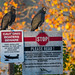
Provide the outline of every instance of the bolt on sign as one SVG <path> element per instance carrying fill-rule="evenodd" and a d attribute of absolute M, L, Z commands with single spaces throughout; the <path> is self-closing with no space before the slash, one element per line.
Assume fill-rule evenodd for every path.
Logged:
<path fill-rule="evenodd" d="M 4 30 L 6 31 L 1 31 L 1 62 L 8 63 L 19 62 L 23 62 L 24 60 L 24 51 L 23 38 L 23 31 L 22 30 L 8 31 Z"/>
<path fill-rule="evenodd" d="M 52 32 L 52 31 L 50 32 L 24 32 L 24 43 L 25 41 L 24 51 L 25 55 L 24 53 L 24 61 L 22 65 L 23 65 L 23 75 L 39 75 L 43 74 L 41 75 L 50 74 L 62 74 L 63 72 L 63 57 L 62 42 L 62 32 L 57 32 L 59 31 Z"/>

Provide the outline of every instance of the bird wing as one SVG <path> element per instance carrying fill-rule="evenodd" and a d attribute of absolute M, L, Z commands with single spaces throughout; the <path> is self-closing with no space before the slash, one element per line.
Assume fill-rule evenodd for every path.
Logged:
<path fill-rule="evenodd" d="M 42 25 L 45 19 L 45 14 L 41 13 L 41 22 L 39 23 L 39 27 Z"/>
<path fill-rule="evenodd" d="M 11 15 L 8 13 L 6 14 L 5 14 L 2 20 L 1 25 L 1 29 L 5 29 L 4 30 L 8 27 L 8 25 L 11 19 Z"/>
<path fill-rule="evenodd" d="M 12 15 L 11 16 L 11 21 L 10 21 L 9 25 L 10 27 L 15 20 L 16 16 L 15 14 L 14 14 Z"/>
<path fill-rule="evenodd" d="M 33 30 L 37 29 L 39 24 L 41 21 L 41 13 L 37 14 L 36 14 L 31 23 L 31 27 L 32 25 L 31 30 Z"/>

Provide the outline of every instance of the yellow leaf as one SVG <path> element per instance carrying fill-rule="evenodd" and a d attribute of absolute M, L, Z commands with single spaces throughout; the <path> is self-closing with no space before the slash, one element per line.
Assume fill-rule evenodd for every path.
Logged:
<path fill-rule="evenodd" d="M 68 71 L 68 67 L 67 68 L 66 66 L 65 71 Z"/>
<path fill-rule="evenodd" d="M 6 10 L 4 11 L 5 15 L 8 11 Z"/>
<path fill-rule="evenodd" d="M 62 24 L 62 21 L 59 21 L 60 24 Z"/>
<path fill-rule="evenodd" d="M 18 5 L 17 3 L 16 3 L 12 0 L 9 4 L 13 5 L 16 9 Z"/>
<path fill-rule="evenodd" d="M 57 4 L 58 3 L 57 0 L 53 1 L 54 4 Z"/>
<path fill-rule="evenodd" d="M 68 8 L 65 8 L 62 10 L 67 12 L 68 10 Z"/>
<path fill-rule="evenodd" d="M 53 24 L 52 24 L 48 26 L 51 26 L 49 27 L 53 28 Z"/>
<path fill-rule="evenodd" d="M 71 3 L 71 0 L 68 0 L 69 3 Z"/>
<path fill-rule="evenodd" d="M 63 34 L 63 38 L 65 38 L 65 34 L 63 32 L 62 36 Z"/>
<path fill-rule="evenodd" d="M 70 22 L 69 24 L 68 22 L 65 27 L 67 29 L 69 29 L 71 26 Z"/>
<path fill-rule="evenodd" d="M 60 31 L 61 28 L 59 27 L 58 26 L 57 31 Z"/>
<path fill-rule="evenodd" d="M 63 10 L 61 10 L 60 13 L 63 13 Z"/>
<path fill-rule="evenodd" d="M 9 7 L 5 7 L 5 10 L 9 9 L 7 8 Z"/>
<path fill-rule="evenodd" d="M 52 6 L 54 6 L 54 3 L 52 3 Z"/>
<path fill-rule="evenodd" d="M 47 22 L 45 23 L 49 23 L 49 19 L 44 20 Z"/>
<path fill-rule="evenodd" d="M 24 21 L 22 23 L 24 26 L 26 22 Z"/>
<path fill-rule="evenodd" d="M 64 42 L 67 46 L 67 40 L 64 40 Z"/>
<path fill-rule="evenodd" d="M 16 8 L 17 8 L 18 4 L 17 5 L 14 1 L 12 5 Z"/>
<path fill-rule="evenodd" d="M 5 1 L 4 6 L 8 6 L 8 2 L 6 2 Z"/>

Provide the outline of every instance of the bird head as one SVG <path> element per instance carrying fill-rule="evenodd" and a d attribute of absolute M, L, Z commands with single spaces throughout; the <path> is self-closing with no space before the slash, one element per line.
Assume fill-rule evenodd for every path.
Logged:
<path fill-rule="evenodd" d="M 14 6 L 11 6 L 11 11 L 14 15 L 16 12 L 16 10 Z"/>
<path fill-rule="evenodd" d="M 45 7 L 43 7 L 42 10 L 45 11 L 48 9 Z"/>
<path fill-rule="evenodd" d="M 46 7 L 43 7 L 41 11 L 45 14 L 47 9 Z"/>

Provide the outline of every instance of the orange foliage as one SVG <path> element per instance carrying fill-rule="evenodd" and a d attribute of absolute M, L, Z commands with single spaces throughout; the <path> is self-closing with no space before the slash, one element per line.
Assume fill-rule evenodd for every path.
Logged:
<path fill-rule="evenodd" d="M 4 6 L 8 6 L 8 2 L 6 2 L 5 1 Z"/>
<path fill-rule="evenodd" d="M 21 25 L 18 27 L 21 29 L 24 27 Z"/>
<path fill-rule="evenodd" d="M 62 29 L 59 27 L 58 26 L 57 31 L 60 31 Z"/>
<path fill-rule="evenodd" d="M 22 12 L 18 12 L 18 15 L 22 14 L 20 13 Z"/>
<path fill-rule="evenodd" d="M 50 8 L 48 12 L 50 13 L 54 10 L 51 9 Z"/>
<path fill-rule="evenodd" d="M 47 14 L 45 17 L 45 19 L 50 18 L 50 14 Z"/>
<path fill-rule="evenodd" d="M 35 15 L 34 14 L 30 17 L 33 18 Z"/>
<path fill-rule="evenodd" d="M 35 14 L 38 12 L 34 11 L 34 15 Z"/>
<path fill-rule="evenodd" d="M 65 28 L 68 29 L 71 27 L 71 23 L 66 23 L 66 24 Z"/>
<path fill-rule="evenodd" d="M 58 4 L 58 0 L 54 0 L 53 2 L 54 4 Z"/>
<path fill-rule="evenodd" d="M 24 21 L 23 20 L 22 25 L 25 25 L 26 22 Z"/>
<path fill-rule="evenodd" d="M 54 28 L 58 28 L 58 25 L 55 25 Z"/>
<path fill-rule="evenodd" d="M 2 11 L 1 13 L 0 11 L 0 19 L 2 19 L 3 15 Z"/>
<path fill-rule="evenodd" d="M 8 10 L 5 10 L 4 12 L 5 14 L 8 13 Z"/>
<path fill-rule="evenodd" d="M 38 9 L 38 6 L 35 6 L 36 9 Z"/>
<path fill-rule="evenodd" d="M 49 28 L 53 28 L 53 24 L 49 25 L 51 27 Z"/>
<path fill-rule="evenodd" d="M 52 24 L 52 20 L 50 18 L 48 23 L 49 25 Z"/>
<path fill-rule="evenodd" d="M 68 6 L 70 6 L 70 4 L 68 3 L 64 3 Z"/>
<path fill-rule="evenodd" d="M 56 19 L 54 22 L 53 20 L 53 24 L 57 24 L 58 23 Z"/>
<path fill-rule="evenodd" d="M 75 25 L 72 25 L 72 29 L 74 29 L 75 31 Z"/>
<path fill-rule="evenodd" d="M 13 5 L 16 9 L 18 5 L 18 4 L 13 1 L 15 0 L 11 0 L 9 4 Z"/>
<path fill-rule="evenodd" d="M 57 8 L 60 8 L 60 5 L 58 3 Z"/>
<path fill-rule="evenodd" d="M 20 18 L 18 16 L 15 20 L 15 22 L 20 20 Z"/>

